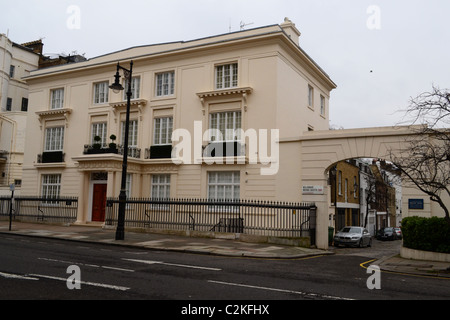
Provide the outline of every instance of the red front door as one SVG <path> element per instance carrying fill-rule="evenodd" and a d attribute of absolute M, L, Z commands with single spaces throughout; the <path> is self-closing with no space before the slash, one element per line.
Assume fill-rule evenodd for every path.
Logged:
<path fill-rule="evenodd" d="M 107 195 L 107 185 L 105 184 L 94 184 L 93 197 L 92 217 L 92 221 L 100 222 L 104 222 L 105 220 L 106 199 Z"/>

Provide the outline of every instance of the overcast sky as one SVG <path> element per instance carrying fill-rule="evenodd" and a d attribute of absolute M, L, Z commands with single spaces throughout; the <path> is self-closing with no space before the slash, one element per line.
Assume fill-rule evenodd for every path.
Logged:
<path fill-rule="evenodd" d="M 301 32 L 300 45 L 328 74 L 338 87 L 332 92 L 330 104 L 330 124 L 337 127 L 356 128 L 397 125 L 404 114 L 398 111 L 407 106 L 410 98 L 430 89 L 433 84 L 443 88 L 450 88 L 450 28 L 448 20 L 450 1 L 446 0 L 230 0 L 126 0 L 17 0 L 13 1 L 2 1 L 0 5 L 0 33 L 8 33 L 12 41 L 20 43 L 43 39 L 45 53 L 70 53 L 74 51 L 89 58 L 134 46 L 175 41 L 188 40 L 240 30 L 241 21 L 247 24 L 246 29 L 281 23 L 288 16 Z"/>

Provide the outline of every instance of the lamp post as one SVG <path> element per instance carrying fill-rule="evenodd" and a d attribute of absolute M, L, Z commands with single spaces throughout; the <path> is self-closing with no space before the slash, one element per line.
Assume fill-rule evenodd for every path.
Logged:
<path fill-rule="evenodd" d="M 132 75 L 133 61 L 131 61 L 129 70 L 125 68 L 121 67 L 119 63 L 117 65 L 117 71 L 115 77 L 115 83 L 108 87 L 113 90 L 116 94 L 124 90 L 124 88 L 120 82 L 120 70 L 123 70 L 124 74 L 124 78 L 128 81 L 128 86 L 126 94 L 127 96 L 127 100 L 126 115 L 123 154 L 122 174 L 121 181 L 121 188 L 119 196 L 119 203 L 118 222 L 116 232 L 115 240 L 124 240 L 124 235 L 125 231 L 124 229 L 126 201 L 126 182 L 127 172 L 128 150 L 128 144 L 129 136 L 128 138 L 129 128 L 130 108 L 131 94 L 132 96 L 131 85 Z"/>

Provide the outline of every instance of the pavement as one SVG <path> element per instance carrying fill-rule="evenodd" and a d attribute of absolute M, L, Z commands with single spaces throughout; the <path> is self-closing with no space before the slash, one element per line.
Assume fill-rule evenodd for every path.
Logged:
<path fill-rule="evenodd" d="M 229 239 L 216 239 L 200 237 L 193 237 L 133 231 L 125 230 L 125 240 L 115 240 L 115 229 L 102 227 L 98 225 L 59 225 L 17 222 L 13 221 L 11 231 L 9 231 L 9 221 L 0 221 L 0 234 L 47 238 L 81 242 L 98 243 L 139 248 L 151 250 L 159 250 L 177 252 L 237 257 L 242 257 L 266 259 L 297 259 L 317 256 L 334 254 L 333 249 L 325 250 L 267 243 L 255 243 Z M 439 262 L 404 259 L 397 254 L 379 259 L 370 263 L 379 266 L 382 271 L 411 274 L 421 276 L 445 278 L 450 279 L 450 262 Z"/>

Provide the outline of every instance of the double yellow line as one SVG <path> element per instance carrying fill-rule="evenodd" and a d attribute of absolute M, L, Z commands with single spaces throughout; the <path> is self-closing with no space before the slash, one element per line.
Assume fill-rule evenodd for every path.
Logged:
<path fill-rule="evenodd" d="M 430 278 L 444 280 L 450 280 L 450 278 L 444 277 L 435 276 L 429 275 L 423 275 L 415 274 L 400 272 L 391 271 L 381 270 L 381 272 L 386 273 L 397 274 L 409 276 L 426 278 Z M 360 264 L 360 267 L 367 269 L 367 268 L 365 265 L 377 260 L 378 259 L 371 259 L 373 260 L 369 260 Z"/>

